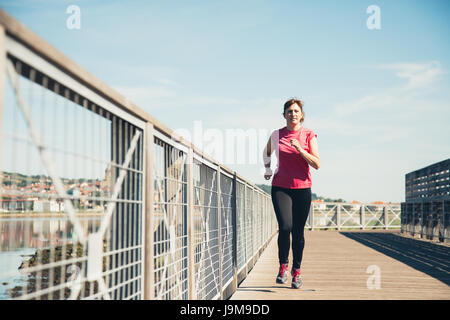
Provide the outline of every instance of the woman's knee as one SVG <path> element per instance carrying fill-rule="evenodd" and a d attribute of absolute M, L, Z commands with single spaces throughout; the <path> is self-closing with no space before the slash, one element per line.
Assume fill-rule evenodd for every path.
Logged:
<path fill-rule="evenodd" d="M 279 231 L 283 233 L 291 233 L 292 229 L 292 224 L 290 223 L 281 223 L 279 226 Z"/>
<path fill-rule="evenodd" d="M 300 227 L 302 228 L 294 228 L 294 230 L 292 230 L 293 238 L 297 240 L 298 241 L 304 241 L 304 227 Z"/>

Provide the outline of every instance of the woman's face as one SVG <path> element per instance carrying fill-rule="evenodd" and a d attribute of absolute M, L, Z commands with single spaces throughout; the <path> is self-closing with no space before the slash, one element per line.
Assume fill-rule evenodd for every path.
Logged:
<path fill-rule="evenodd" d="M 299 123 L 303 118 L 303 114 L 300 107 L 295 103 L 285 110 L 284 115 L 285 118 L 287 122 L 293 124 L 291 125 L 295 125 Z"/>

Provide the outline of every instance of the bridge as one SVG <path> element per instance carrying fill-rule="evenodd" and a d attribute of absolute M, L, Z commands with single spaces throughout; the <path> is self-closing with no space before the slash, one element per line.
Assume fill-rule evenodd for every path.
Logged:
<path fill-rule="evenodd" d="M 448 299 L 449 250 L 445 242 L 448 238 L 448 201 L 433 207 L 440 212 L 426 221 L 438 221 L 425 226 L 417 210 L 404 217 L 400 204 L 313 203 L 307 224 L 304 273 L 305 288 L 295 292 L 272 284 L 278 265 L 275 258 L 277 226 L 269 195 L 257 186 L 196 147 L 68 58 L 19 22 L 0 10 L 0 104 L 1 203 L 0 212 L 0 299 L 194 299 L 203 300 L 226 299 L 253 299 L 389 298 L 406 297 L 416 299 L 431 298 Z M 427 242 L 406 237 L 407 233 L 432 238 Z M 442 244 L 431 243 L 433 239 L 442 240 Z"/>

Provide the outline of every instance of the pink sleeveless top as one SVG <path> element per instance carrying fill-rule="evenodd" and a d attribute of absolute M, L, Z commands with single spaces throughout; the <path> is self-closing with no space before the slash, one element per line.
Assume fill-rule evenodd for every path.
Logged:
<path fill-rule="evenodd" d="M 271 140 L 278 159 L 278 166 L 276 170 L 271 185 L 291 189 L 299 189 L 310 188 L 312 185 L 311 176 L 308 163 L 290 143 L 290 139 L 297 139 L 300 143 L 301 147 L 308 152 L 310 152 L 310 142 L 312 138 L 317 136 L 312 130 L 302 127 L 298 130 L 294 131 L 290 131 L 285 127 L 273 132 L 271 136 Z"/>

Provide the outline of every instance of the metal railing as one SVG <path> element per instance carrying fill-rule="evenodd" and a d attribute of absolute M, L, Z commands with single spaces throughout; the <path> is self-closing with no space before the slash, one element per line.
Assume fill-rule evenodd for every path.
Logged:
<path fill-rule="evenodd" d="M 449 196 L 444 198 L 433 198 L 435 199 L 425 198 L 422 200 L 409 201 L 401 203 L 401 229 L 402 233 L 407 233 L 413 236 L 417 236 L 424 239 L 432 240 L 436 240 L 440 242 L 448 242 L 450 236 L 449 232 L 450 218 L 450 200 Z"/>
<path fill-rule="evenodd" d="M 400 229 L 401 223 L 401 209 L 400 204 L 368 204 L 360 203 L 356 204 L 350 203 L 328 202 L 312 202 L 310 213 L 305 226 L 308 230 L 326 230 L 330 229 L 334 230 L 357 229 L 363 230 L 376 229 Z"/>
<path fill-rule="evenodd" d="M 224 299 L 230 296 L 252 267 L 276 231 L 276 222 L 269 196 L 256 186 L 210 157 L 114 91 L 63 55 L 18 22 L 0 10 L 0 70 L 4 70 L 0 83 L 0 152 L 1 156 L 0 179 L 0 299 Z"/>

